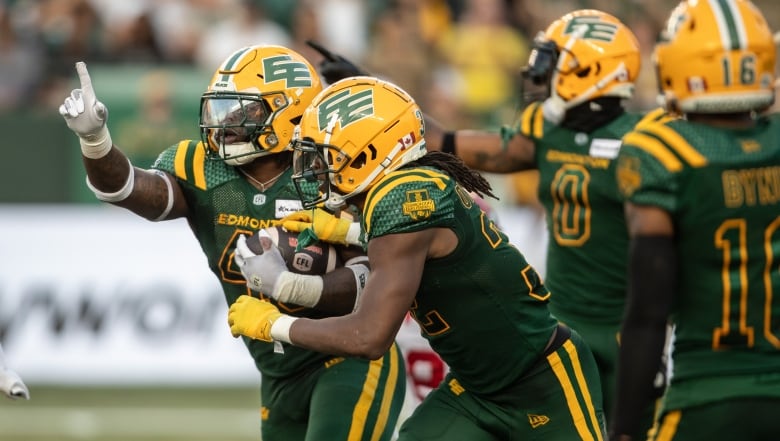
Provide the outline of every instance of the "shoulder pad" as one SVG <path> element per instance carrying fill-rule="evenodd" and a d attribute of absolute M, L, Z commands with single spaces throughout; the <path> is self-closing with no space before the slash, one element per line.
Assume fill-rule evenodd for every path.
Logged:
<path fill-rule="evenodd" d="M 542 108 L 542 102 L 537 101 L 530 104 L 523 110 L 520 119 L 520 133 L 525 136 L 534 139 L 542 138 L 544 131 L 544 118 Z"/>
<path fill-rule="evenodd" d="M 205 190 L 228 180 L 235 179 L 238 175 L 234 168 L 221 161 L 209 160 L 206 156 L 206 151 L 201 141 L 183 140 L 177 144 L 170 147 L 159 156 L 152 168 L 165 171 L 175 176 L 178 180 L 186 182 L 201 190 Z"/>
<path fill-rule="evenodd" d="M 676 172 L 682 170 L 685 165 L 696 168 L 701 167 L 707 164 L 707 160 L 685 137 L 668 123 L 676 121 L 676 118 L 662 118 L 655 121 L 645 121 L 637 125 L 636 129 L 625 136 L 623 140 L 624 145 L 630 145 L 644 151 L 658 160 L 669 172 Z"/>

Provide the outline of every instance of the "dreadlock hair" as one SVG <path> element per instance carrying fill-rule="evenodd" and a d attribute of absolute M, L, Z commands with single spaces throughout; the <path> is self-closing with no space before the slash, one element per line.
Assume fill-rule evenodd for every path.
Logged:
<path fill-rule="evenodd" d="M 476 193 L 481 197 L 489 196 L 497 200 L 500 199 L 493 194 L 491 184 L 478 172 L 470 168 L 458 157 L 451 154 L 438 151 L 429 151 L 422 157 L 406 165 L 406 167 L 415 166 L 427 166 L 434 167 L 443 171 L 456 180 L 467 191 Z"/>

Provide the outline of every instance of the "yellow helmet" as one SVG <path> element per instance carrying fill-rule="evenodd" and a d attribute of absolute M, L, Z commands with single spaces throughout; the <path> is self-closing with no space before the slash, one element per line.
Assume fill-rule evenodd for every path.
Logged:
<path fill-rule="evenodd" d="M 683 113 L 721 113 L 742 112 L 761 109 L 771 106 L 774 100 L 775 46 L 772 33 L 762 13 L 748 0 L 700 1 L 681 2 L 670 16 L 654 54 L 660 92 L 659 101 L 670 110 Z"/>
<path fill-rule="evenodd" d="M 545 116 L 554 122 L 560 122 L 568 109 L 588 101 L 604 96 L 631 97 L 634 89 L 634 83 L 639 73 L 641 62 L 639 47 L 635 36 L 620 20 L 609 14 L 595 9 L 584 9 L 569 13 L 556 20 L 534 39 L 534 44 L 523 76 L 537 85 L 548 85 L 550 97 L 544 103 Z"/>
<path fill-rule="evenodd" d="M 293 180 L 306 207 L 310 207 L 324 201 L 332 208 L 342 205 L 346 199 L 369 189 L 387 174 L 425 155 L 424 125 L 422 112 L 409 94 L 394 84 L 373 77 L 352 77 L 334 83 L 320 93 L 303 115 L 300 126 L 300 137 L 295 143 Z M 317 195 L 311 194 L 311 184 L 321 178 L 325 178 L 325 190 L 320 189 Z M 332 194 L 330 189 L 331 184 L 341 194 Z"/>
<path fill-rule="evenodd" d="M 200 118 L 201 137 L 210 158 L 223 160 L 230 165 L 240 165 L 248 163 L 258 157 L 293 149 L 291 144 L 296 127 L 304 111 L 322 87 L 318 74 L 307 60 L 293 50 L 281 46 L 261 45 L 241 48 L 230 55 L 217 70 L 201 99 Z"/>

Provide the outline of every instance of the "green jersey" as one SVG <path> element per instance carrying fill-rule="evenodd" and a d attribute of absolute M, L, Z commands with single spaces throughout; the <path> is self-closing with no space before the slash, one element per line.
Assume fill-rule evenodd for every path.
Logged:
<path fill-rule="evenodd" d="M 167 172 L 176 177 L 190 208 L 189 224 L 207 259 L 209 267 L 221 284 L 227 301 L 230 305 L 241 295 L 250 293 L 239 269 L 233 261 L 235 243 L 240 234 L 250 235 L 259 230 L 271 226 L 271 221 L 303 208 L 290 177 L 292 170 L 286 170 L 274 186 L 262 193 L 239 174 L 235 167 L 229 166 L 223 162 L 206 159 L 204 146 L 198 141 L 184 140 L 162 152 L 152 167 Z M 273 344 L 243 337 L 257 367 L 265 377 L 283 378 L 298 373 L 307 366 L 321 365 L 333 357 L 285 344 L 283 355 L 275 353 Z M 281 304 L 269 298 L 284 313 L 302 317 L 321 318 L 314 310 L 296 305 Z"/>
<path fill-rule="evenodd" d="M 622 203 L 615 180 L 615 160 L 621 145 L 621 137 L 645 117 L 641 114 L 625 113 L 590 133 L 579 132 L 556 125 L 544 119 L 541 102 L 530 104 L 522 113 L 520 119 L 520 132 L 535 143 L 535 161 L 540 177 L 538 196 L 545 209 L 549 237 L 545 283 L 552 293 L 550 308 L 557 317 L 566 323 L 571 316 L 591 323 L 618 324 L 621 320 L 625 302 L 626 272 L 628 238 Z M 658 118 L 662 112 L 652 112 L 646 118 Z"/>
<path fill-rule="evenodd" d="M 734 394 L 745 396 L 780 395 L 780 388 L 763 387 L 760 381 L 743 381 L 748 377 L 780 372 L 780 304 L 775 288 L 780 289 L 780 145 L 780 117 L 761 118 L 754 128 L 737 130 L 675 120 L 642 125 L 625 137 L 619 158 L 618 179 L 622 193 L 633 204 L 659 206 L 672 215 L 679 261 L 679 277 L 672 319 L 676 325 L 673 357 L 674 369 L 668 399 L 679 405 L 691 404 L 691 400 L 702 400 Z M 729 378 L 733 387 L 708 385 L 689 397 L 675 395 L 676 386 L 716 378 L 722 382 Z"/>
<path fill-rule="evenodd" d="M 467 191 L 446 174 L 432 167 L 408 167 L 391 173 L 370 189 L 364 207 L 362 221 L 366 240 L 390 234 L 413 232 L 431 228 L 448 228 L 456 234 L 459 244 L 449 256 L 426 261 L 421 282 L 410 312 L 420 326 L 422 335 L 447 364 L 452 374 L 465 389 L 481 394 L 495 393 L 514 383 L 539 360 L 557 323 L 547 309 L 548 292 L 536 272 L 526 261 L 524 257 L 476 204 Z"/>

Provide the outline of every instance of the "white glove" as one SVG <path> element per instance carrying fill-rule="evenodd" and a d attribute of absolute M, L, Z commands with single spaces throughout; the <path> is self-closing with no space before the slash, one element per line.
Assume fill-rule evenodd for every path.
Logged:
<path fill-rule="evenodd" d="M 29 393 L 28 389 L 18 374 L 11 370 L 0 367 L 0 389 L 8 398 L 13 399 L 23 398 L 29 400 Z"/>
<path fill-rule="evenodd" d="M 73 90 L 70 95 L 59 108 L 59 113 L 63 116 L 68 127 L 79 136 L 83 155 L 92 159 L 97 159 L 107 155 L 113 145 L 106 123 L 108 116 L 108 110 L 104 104 L 97 100 L 85 62 L 76 62 L 76 69 L 79 76 L 81 88 Z"/>
<path fill-rule="evenodd" d="M 246 243 L 246 237 L 242 234 L 238 239 L 234 256 L 234 260 L 247 282 L 247 286 L 254 291 L 258 291 L 270 296 L 273 295 L 275 286 L 281 274 L 287 270 L 285 262 L 280 252 L 270 239 L 270 235 L 264 230 L 260 230 L 257 234 L 269 239 L 270 247 L 264 249 L 262 254 L 256 254 L 250 250 Z"/>

